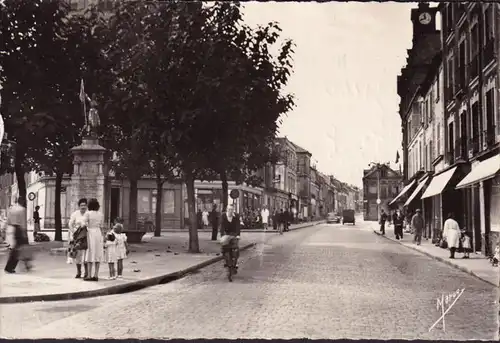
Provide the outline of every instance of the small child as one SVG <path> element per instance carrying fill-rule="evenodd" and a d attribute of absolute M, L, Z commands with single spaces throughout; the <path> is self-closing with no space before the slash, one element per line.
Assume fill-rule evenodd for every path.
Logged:
<path fill-rule="evenodd" d="M 461 238 L 462 242 L 462 246 L 464 250 L 464 254 L 463 258 L 466 259 L 470 258 L 470 256 L 469 255 L 472 247 L 471 246 L 471 240 L 466 231 L 464 230 L 463 229 Z"/>
<path fill-rule="evenodd" d="M 106 237 L 105 246 L 105 260 L 108 264 L 109 268 L 109 279 L 112 280 L 116 279 L 115 263 L 117 262 L 117 241 L 115 232 L 112 230 L 107 233 Z"/>
<path fill-rule="evenodd" d="M 127 238 L 126 234 L 122 232 L 123 230 L 123 225 L 119 223 L 116 223 L 113 229 L 115 233 L 117 244 L 116 253 L 117 251 L 117 260 L 118 278 L 122 278 L 123 270 L 123 259 L 127 258 L 128 253 L 128 249 Z"/>

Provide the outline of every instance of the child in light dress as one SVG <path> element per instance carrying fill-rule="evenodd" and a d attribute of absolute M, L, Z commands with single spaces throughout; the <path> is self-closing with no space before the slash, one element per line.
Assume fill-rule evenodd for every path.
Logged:
<path fill-rule="evenodd" d="M 116 247 L 117 256 L 117 260 L 118 278 L 122 278 L 123 272 L 123 260 L 128 256 L 128 250 L 127 237 L 125 233 L 123 233 L 123 228 L 122 224 L 117 223 L 114 227 L 114 231 L 117 243 L 117 249 Z"/>
<path fill-rule="evenodd" d="M 464 254 L 463 258 L 466 259 L 471 257 L 469 255 L 472 247 L 471 244 L 471 240 L 465 229 L 462 232 L 462 236 L 461 240 L 462 242 L 462 246 L 464 250 Z"/>
<path fill-rule="evenodd" d="M 118 243 L 114 229 L 113 229 L 106 234 L 105 247 L 105 260 L 108 264 L 109 268 L 109 279 L 112 280 L 117 279 L 115 267 L 115 263 L 117 263 L 117 243 Z"/>

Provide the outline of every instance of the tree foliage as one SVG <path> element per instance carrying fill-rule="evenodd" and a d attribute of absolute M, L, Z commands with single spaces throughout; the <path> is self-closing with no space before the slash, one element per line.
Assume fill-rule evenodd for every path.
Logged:
<path fill-rule="evenodd" d="M 61 0 L 6 0 L 10 19 L 17 18 L 18 26 L 12 26 L 2 19 L 2 34 L 9 36 L 1 62 L 2 66 L 27 66 L 23 68 L 14 68 L 2 78 L 4 102 L 10 104 L 7 112 L 8 130 L 13 131 L 24 168 L 33 168 L 27 161 L 31 158 L 37 167 L 49 169 L 56 174 L 70 173 L 69 149 L 78 142 L 84 119 L 77 96 L 80 79 L 84 77 L 88 92 L 96 95 L 102 126 L 100 137 L 102 144 L 118 156 L 111 166 L 117 175 L 128 179 L 131 183 L 129 228 L 135 228 L 137 212 L 137 181 L 144 175 L 154 175 L 159 190 L 165 180 L 172 179 L 172 170 L 178 170 L 187 187 L 190 223 L 196 223 L 194 191 L 194 180 L 214 179 L 217 175 L 223 182 L 223 201 L 227 202 L 227 178 L 256 185 L 261 182 L 254 172 L 275 158 L 273 144 L 280 118 L 293 107 L 293 97 L 283 91 L 291 71 L 292 41 L 285 40 L 275 56 L 270 52 L 280 39 L 280 28 L 276 22 L 253 29 L 244 25 L 240 4 L 220 2 L 207 5 L 197 2 L 139 2 L 135 1 L 117 2 L 106 21 L 95 9 L 82 15 L 68 17 L 68 7 L 61 7 Z M 196 225 L 190 225 L 189 251 L 199 252 Z M 18 32 L 26 32 L 26 38 Z"/>

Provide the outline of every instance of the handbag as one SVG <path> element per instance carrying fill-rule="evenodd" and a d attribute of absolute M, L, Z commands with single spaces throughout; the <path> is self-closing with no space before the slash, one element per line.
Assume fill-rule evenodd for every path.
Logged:
<path fill-rule="evenodd" d="M 72 259 L 76 258 L 77 253 L 77 249 L 75 247 L 75 242 L 73 241 L 72 240 L 69 244 L 67 252 L 68 253 L 68 257 L 72 258 Z"/>
<path fill-rule="evenodd" d="M 441 248 L 446 249 L 448 248 L 448 245 L 446 240 L 444 239 L 442 239 L 440 245 Z"/>
<path fill-rule="evenodd" d="M 86 250 L 88 249 L 87 236 L 87 228 L 86 226 L 82 226 L 77 229 L 74 234 L 74 248 L 77 250 Z"/>

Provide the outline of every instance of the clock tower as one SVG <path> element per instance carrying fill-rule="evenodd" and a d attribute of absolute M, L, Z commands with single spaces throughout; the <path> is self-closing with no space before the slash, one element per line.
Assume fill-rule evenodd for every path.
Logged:
<path fill-rule="evenodd" d="M 436 15 L 438 11 L 438 7 L 433 7 L 431 8 L 429 4 L 424 2 L 420 2 L 417 9 L 411 9 L 411 19 L 413 23 L 413 38 L 416 39 L 423 35 L 437 32 L 436 25 Z"/>

